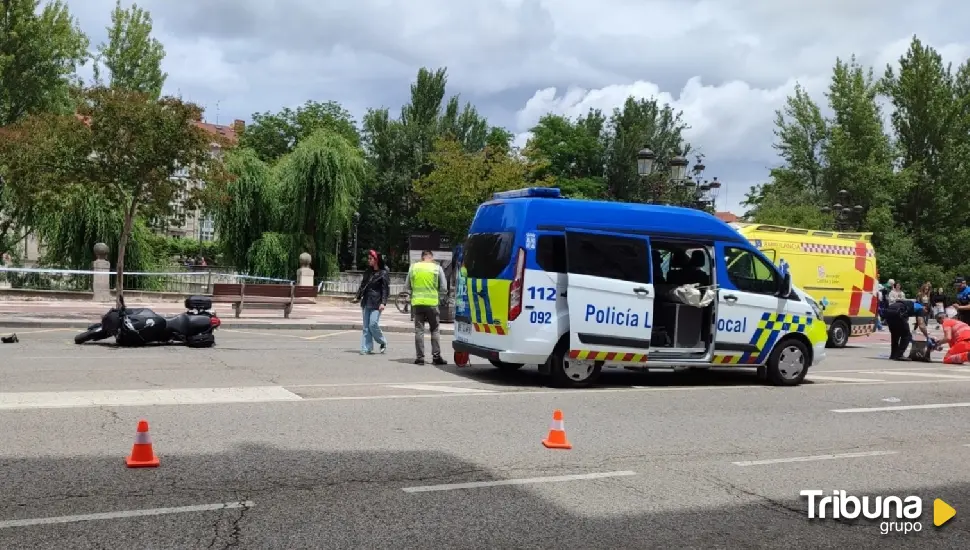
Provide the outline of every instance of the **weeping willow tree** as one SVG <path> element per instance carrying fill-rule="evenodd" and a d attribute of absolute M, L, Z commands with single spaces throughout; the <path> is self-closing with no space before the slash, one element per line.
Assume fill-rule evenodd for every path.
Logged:
<path fill-rule="evenodd" d="M 264 276 L 273 276 L 266 273 L 276 271 L 268 264 L 263 264 L 261 259 L 254 264 L 250 259 L 250 248 L 266 233 L 273 231 L 279 224 L 279 203 L 272 169 L 259 158 L 255 150 L 243 148 L 230 151 L 225 158 L 224 169 L 227 175 L 225 182 L 219 189 L 218 196 L 214 198 L 214 220 L 220 234 L 220 242 L 225 259 L 239 269 L 252 271 Z"/>
<path fill-rule="evenodd" d="M 312 254 L 314 271 L 322 275 L 332 274 L 339 269 L 335 252 L 342 232 L 348 229 L 359 197 L 366 173 L 366 164 L 361 150 L 341 135 L 327 128 L 321 128 L 300 143 L 293 152 L 282 158 L 276 167 L 276 177 L 279 187 L 279 199 L 283 215 L 279 232 L 290 235 L 294 246 L 289 249 L 289 266 L 296 267 L 300 253 L 307 251 Z"/>
<path fill-rule="evenodd" d="M 99 197 L 88 194 L 71 196 L 60 210 L 41 216 L 35 228 L 37 235 L 45 246 L 41 264 L 61 268 L 89 270 L 95 258 L 93 248 L 96 243 L 103 242 L 109 246 L 109 259 L 112 266 L 116 265 L 124 216 L 124 211 L 108 209 Z M 125 262 L 131 272 L 157 271 L 160 267 L 162 251 L 158 250 L 158 237 L 153 234 L 143 221 L 137 220 L 134 225 L 127 247 Z M 141 288 L 146 280 L 140 276 L 127 283 L 128 288 Z"/>
<path fill-rule="evenodd" d="M 349 229 L 366 174 L 366 164 L 361 150 L 338 133 L 322 127 L 300 142 L 295 149 L 270 168 L 251 149 L 237 149 L 227 156 L 224 166 L 227 177 L 217 196 L 213 198 L 216 224 L 227 259 L 231 259 L 239 269 L 253 275 L 293 279 L 300 253 L 309 252 L 313 260 L 313 267 L 320 276 L 331 274 L 338 269 L 336 250 L 342 233 Z"/>

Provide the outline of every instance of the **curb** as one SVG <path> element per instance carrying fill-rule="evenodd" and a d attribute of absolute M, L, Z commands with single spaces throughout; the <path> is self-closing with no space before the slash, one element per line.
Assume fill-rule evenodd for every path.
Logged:
<path fill-rule="evenodd" d="M 361 323 L 292 323 L 288 324 L 276 323 L 241 322 L 228 322 L 224 320 L 220 326 L 229 329 L 252 330 L 321 330 L 325 331 L 336 330 L 362 330 L 363 326 Z M 76 320 L 59 319 L 55 320 L 0 320 L 0 328 L 64 328 L 84 330 L 93 323 L 88 320 Z M 383 326 L 381 331 L 392 333 L 413 333 L 415 328 L 407 326 Z M 454 335 L 454 329 L 447 328 L 440 328 L 440 335 Z"/>

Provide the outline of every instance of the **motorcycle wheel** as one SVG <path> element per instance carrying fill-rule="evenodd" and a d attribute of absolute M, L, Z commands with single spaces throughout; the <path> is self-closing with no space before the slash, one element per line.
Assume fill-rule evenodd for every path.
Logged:
<path fill-rule="evenodd" d="M 75 336 L 74 341 L 77 345 L 83 344 L 89 341 L 98 340 L 103 339 L 102 333 L 100 325 L 95 325 L 96 328 L 92 328 L 81 333 Z"/>

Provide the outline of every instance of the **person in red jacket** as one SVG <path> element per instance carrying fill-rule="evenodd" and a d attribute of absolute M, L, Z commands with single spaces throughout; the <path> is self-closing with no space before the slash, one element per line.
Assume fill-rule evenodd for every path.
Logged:
<path fill-rule="evenodd" d="M 944 339 L 948 344 L 949 347 L 945 356 L 943 362 L 947 364 L 962 364 L 970 360 L 970 325 L 956 319 L 948 318 L 945 312 L 939 310 L 935 316 L 937 321 L 942 325 L 944 333 Z"/>

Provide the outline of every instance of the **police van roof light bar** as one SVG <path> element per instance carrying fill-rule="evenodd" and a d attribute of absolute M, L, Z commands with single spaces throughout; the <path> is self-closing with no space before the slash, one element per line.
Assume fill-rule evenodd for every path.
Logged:
<path fill-rule="evenodd" d="M 559 188 L 534 187 L 502 192 L 497 192 L 493 194 L 493 200 L 516 198 L 562 198 L 561 193 Z"/>

